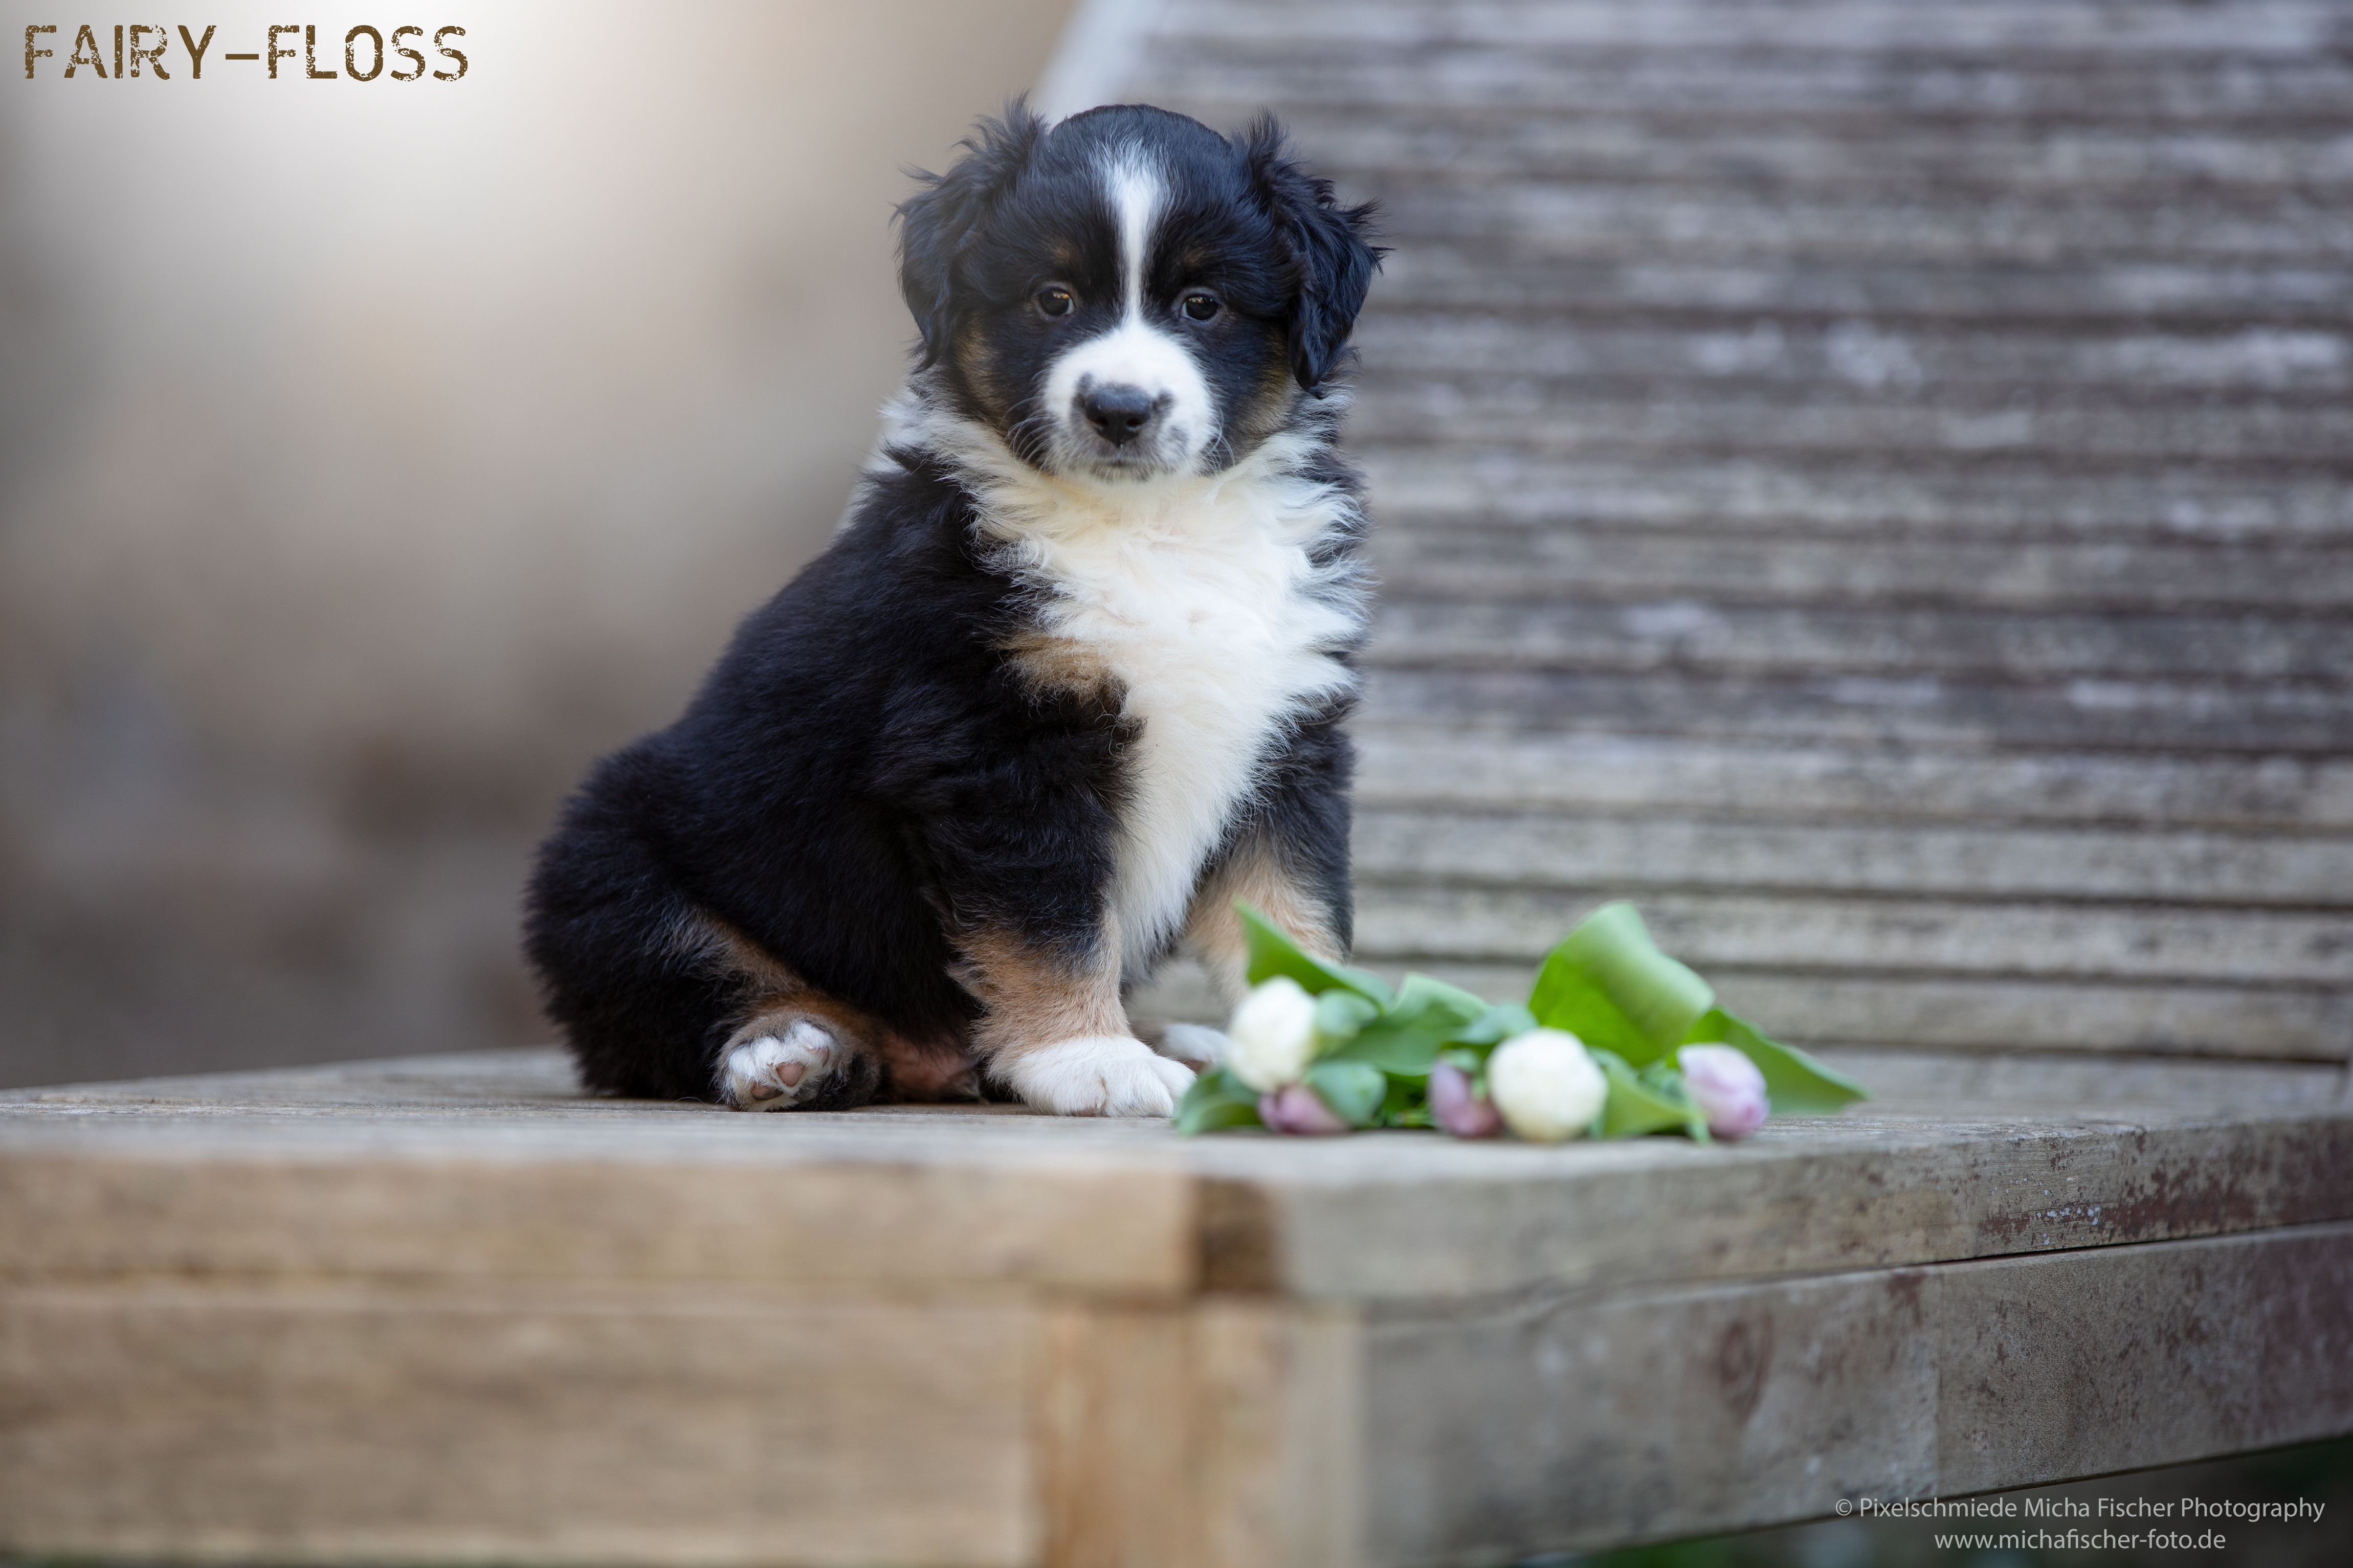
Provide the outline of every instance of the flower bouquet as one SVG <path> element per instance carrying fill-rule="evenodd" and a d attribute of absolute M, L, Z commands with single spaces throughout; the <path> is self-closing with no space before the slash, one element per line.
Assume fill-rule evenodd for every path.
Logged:
<path fill-rule="evenodd" d="M 1868 1095 L 1863 1087 L 1715 1005 L 1714 991 L 1694 971 L 1659 950 L 1630 902 L 1607 903 L 1578 924 L 1543 961 L 1527 1004 L 1495 1004 L 1423 974 L 1409 973 L 1395 989 L 1368 972 L 1313 958 L 1246 903 L 1237 903 L 1248 942 L 1250 991 L 1228 1026 L 1231 1047 L 1224 1063 L 1200 1074 L 1177 1110 L 1176 1127 L 1185 1133 L 1256 1125 L 1288 1133 L 1334 1133 L 1371 1127 L 1437 1127 L 1464 1138 L 1512 1134 L 1535 1142 L 1679 1132 L 1698 1141 L 1746 1136 L 1770 1115 L 1824 1114 Z"/>

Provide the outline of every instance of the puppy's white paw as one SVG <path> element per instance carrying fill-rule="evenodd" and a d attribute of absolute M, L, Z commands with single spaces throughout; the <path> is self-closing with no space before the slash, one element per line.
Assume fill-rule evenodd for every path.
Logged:
<path fill-rule="evenodd" d="M 1162 1056 L 1184 1063 L 1197 1072 L 1223 1064 L 1231 1043 L 1223 1031 L 1206 1026 L 1180 1023 L 1167 1025 L 1157 1048 Z"/>
<path fill-rule="evenodd" d="M 846 1047 L 820 1025 L 806 1018 L 794 1021 L 779 1034 L 763 1035 L 733 1047 L 725 1053 L 719 1076 L 722 1099 L 735 1109 L 758 1110 L 785 1110 L 812 1096 L 846 1057 Z"/>
<path fill-rule="evenodd" d="M 1180 1063 L 1157 1055 L 1133 1037 L 1078 1037 L 1023 1054 L 1006 1062 L 1002 1075 L 1026 1104 L 1061 1115 L 1169 1116 L 1194 1079 L 1193 1071 Z"/>

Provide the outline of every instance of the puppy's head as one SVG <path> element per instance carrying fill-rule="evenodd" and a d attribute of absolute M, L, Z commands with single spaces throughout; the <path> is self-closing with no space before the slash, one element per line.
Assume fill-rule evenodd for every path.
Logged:
<path fill-rule="evenodd" d="M 1309 175 L 1286 155 L 1282 130 L 1269 118 L 1230 140 L 1184 116 L 1139 106 L 1097 109 L 1049 127 L 1017 102 L 1001 121 L 984 121 L 962 160 L 901 207 L 901 285 L 922 333 L 922 358 L 962 413 L 993 426 L 1023 460 L 1050 473 L 1115 482 L 1213 471 L 1236 460 L 1292 421 L 1301 397 L 1315 395 L 1336 371 L 1379 254 L 1368 242 L 1370 206 L 1338 206 L 1328 182 Z"/>

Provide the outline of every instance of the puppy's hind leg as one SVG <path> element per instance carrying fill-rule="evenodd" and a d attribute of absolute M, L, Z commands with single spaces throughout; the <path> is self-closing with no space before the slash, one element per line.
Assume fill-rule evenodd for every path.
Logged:
<path fill-rule="evenodd" d="M 845 1028 L 836 1018 L 787 1003 L 766 1009 L 734 1031 L 721 1054 L 716 1075 L 715 1099 L 737 1110 L 846 1109 L 872 1100 L 881 1078 L 881 1063 L 860 1032 Z"/>
<path fill-rule="evenodd" d="M 729 1015 L 739 1020 L 716 1054 L 712 1098 L 736 1110 L 848 1109 L 874 1100 L 885 1075 L 879 1049 L 884 1032 L 874 1019 L 816 989 L 729 926 L 709 916 L 700 916 L 685 937 L 695 948 L 697 961 L 734 1000 Z"/>

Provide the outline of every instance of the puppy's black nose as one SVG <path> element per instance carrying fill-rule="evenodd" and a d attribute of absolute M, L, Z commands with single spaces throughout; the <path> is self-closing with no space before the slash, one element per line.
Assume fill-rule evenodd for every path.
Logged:
<path fill-rule="evenodd" d="M 1083 416 L 1095 432 L 1116 446 L 1123 446 L 1140 436 L 1150 424 L 1156 411 L 1156 401 L 1142 388 L 1127 384 L 1093 385 L 1082 394 L 1080 404 Z"/>

